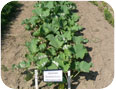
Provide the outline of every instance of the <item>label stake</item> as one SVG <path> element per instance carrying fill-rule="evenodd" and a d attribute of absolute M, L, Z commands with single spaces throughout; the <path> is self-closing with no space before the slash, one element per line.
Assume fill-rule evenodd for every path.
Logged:
<path fill-rule="evenodd" d="M 39 71 L 35 70 L 35 89 L 38 89 L 38 72 Z"/>
<path fill-rule="evenodd" d="M 71 76 L 70 71 L 69 69 L 68 74 L 68 89 L 71 89 L 71 82 L 70 84 L 71 81 L 70 74 Z"/>

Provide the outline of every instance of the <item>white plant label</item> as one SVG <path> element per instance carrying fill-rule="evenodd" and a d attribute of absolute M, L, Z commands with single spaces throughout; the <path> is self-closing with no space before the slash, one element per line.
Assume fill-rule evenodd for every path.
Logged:
<path fill-rule="evenodd" d="M 62 82 L 63 80 L 62 70 L 47 70 L 43 72 L 44 77 L 44 81 L 47 82 Z"/>

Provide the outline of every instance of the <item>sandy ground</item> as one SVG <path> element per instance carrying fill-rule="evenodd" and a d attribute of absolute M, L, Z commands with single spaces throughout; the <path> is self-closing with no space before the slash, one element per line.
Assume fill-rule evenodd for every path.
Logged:
<path fill-rule="evenodd" d="M 97 7 L 88 2 L 76 2 L 79 11 L 78 12 L 78 13 L 81 17 L 78 23 L 84 27 L 86 29 L 82 31 L 83 35 L 83 36 L 89 39 L 89 43 L 87 44 L 90 55 L 89 61 L 90 60 L 93 62 L 94 66 L 89 74 L 80 74 L 79 77 L 75 78 L 75 81 L 77 82 L 72 82 L 72 88 L 85 89 L 89 89 L 89 88 L 93 89 L 97 88 L 97 89 L 106 87 L 107 86 L 112 82 L 114 75 L 114 30 L 112 26 L 105 20 L 103 14 L 99 11 Z M 1 60 L 3 65 L 8 66 L 6 67 L 11 68 L 12 64 L 16 64 L 21 61 L 24 60 L 25 60 L 25 54 L 27 51 L 26 47 L 24 46 L 25 42 L 25 41 L 29 41 L 31 36 L 29 32 L 25 30 L 23 25 L 21 25 L 22 20 L 23 20 L 32 16 L 33 14 L 32 15 L 33 4 L 34 6 L 35 2 L 22 2 L 20 3 L 25 4 L 21 7 L 21 11 L 17 17 L 13 22 L 12 20 L 12 24 L 8 30 L 10 30 L 9 31 L 2 40 L 2 58 Z M 6 72 L 2 71 L 1 70 L 2 78 L 2 79 L 5 84 L 6 85 L 11 88 L 26 88 L 24 89 L 31 88 L 29 89 L 34 88 L 33 81 L 29 81 L 29 82 L 24 81 L 24 75 L 21 74 L 22 71 L 12 71 L 10 70 Z M 52 88 L 55 86 L 49 87 L 47 86 L 42 82 L 39 83 L 39 88 Z"/>
<path fill-rule="evenodd" d="M 98 9 L 98 8 L 90 3 L 86 2 L 78 2 L 77 5 L 79 12 L 79 16 L 80 14 L 81 18 L 79 22 L 80 26 L 81 25 L 86 28 L 85 29 L 83 32 L 85 37 L 89 39 L 89 43 L 86 45 L 92 48 L 91 52 L 90 50 L 90 54 L 94 67 L 92 69 L 93 71 L 97 71 L 99 75 L 96 76 L 96 80 L 90 80 L 88 81 L 84 80 L 80 81 L 78 88 L 103 88 L 107 86 L 112 82 L 114 75 L 114 31 L 112 26 L 105 20 L 103 15 Z"/>

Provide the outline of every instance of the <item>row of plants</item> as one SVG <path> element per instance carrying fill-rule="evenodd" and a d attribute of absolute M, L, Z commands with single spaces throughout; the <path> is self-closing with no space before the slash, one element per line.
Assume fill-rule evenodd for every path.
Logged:
<path fill-rule="evenodd" d="M 104 17 L 108 22 L 110 24 L 113 26 L 114 26 L 114 18 L 111 12 L 112 11 L 113 12 L 112 8 L 110 8 L 106 2 L 102 1 L 101 2 L 95 1 L 90 1 L 91 3 L 97 6 L 100 11 L 104 13 Z"/>
<path fill-rule="evenodd" d="M 2 37 L 7 30 L 5 30 L 6 27 L 10 22 L 13 16 L 14 18 L 16 15 L 15 16 L 17 9 L 18 8 L 22 5 L 18 2 L 16 1 L 12 1 L 8 3 L 2 8 L 1 15 L 1 33 Z M 1 70 L 6 71 L 10 70 L 4 65 L 1 65 Z"/>
<path fill-rule="evenodd" d="M 1 12 L 1 24 L 2 30 L 10 21 L 12 16 L 13 18 L 15 13 L 16 13 L 17 9 L 20 5 L 17 1 L 13 1 L 8 3 L 7 3 L 3 8 Z"/>
<path fill-rule="evenodd" d="M 43 70 L 60 69 L 64 70 L 63 71 L 63 82 L 59 83 L 59 85 L 61 88 L 65 88 L 64 85 L 67 85 L 67 71 L 70 70 L 71 70 L 71 78 L 73 78 L 77 76 L 80 72 L 84 72 L 88 73 L 91 67 L 92 67 L 92 63 L 90 62 L 86 62 L 84 59 L 88 53 L 87 48 L 83 45 L 86 44 L 88 41 L 88 39 L 84 38 L 79 34 L 83 29 L 83 27 L 78 24 L 77 21 L 79 21 L 79 17 L 77 12 L 76 11 L 77 8 L 75 3 L 67 1 L 40 1 L 42 2 L 38 2 L 34 5 L 35 9 L 32 11 L 34 14 L 35 15 L 31 17 L 27 19 L 26 19 L 21 23 L 24 24 L 26 30 L 30 31 L 31 35 L 32 35 L 32 39 L 31 41 L 27 41 L 26 44 L 25 44 L 29 51 L 25 56 L 27 60 L 25 60 L 16 65 L 14 63 L 12 67 L 16 69 L 24 69 L 28 72 L 25 79 L 27 80 L 27 81 L 32 79 L 34 74 L 34 70 L 37 69 L 40 77 L 43 73 L 42 74 Z M 53 83 L 47 83 L 50 85 Z"/>

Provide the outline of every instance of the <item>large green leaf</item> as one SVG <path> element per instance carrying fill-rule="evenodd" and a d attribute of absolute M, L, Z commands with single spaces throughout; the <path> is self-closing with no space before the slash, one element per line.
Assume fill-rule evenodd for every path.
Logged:
<path fill-rule="evenodd" d="M 75 21 L 71 20 L 73 19 L 68 19 L 68 25 L 70 25 L 70 26 L 75 24 Z"/>
<path fill-rule="evenodd" d="M 90 63 L 92 62 L 88 63 L 84 61 L 81 61 L 79 67 L 80 67 L 80 71 L 85 72 L 89 72 L 90 67 L 92 67 L 92 63 Z"/>
<path fill-rule="evenodd" d="M 30 53 L 26 54 L 25 56 L 30 62 L 34 61 L 34 55 Z"/>
<path fill-rule="evenodd" d="M 88 41 L 88 39 L 85 39 L 81 36 L 73 36 L 73 42 L 77 44 L 83 43 L 87 43 Z"/>
<path fill-rule="evenodd" d="M 54 60 L 55 61 L 58 63 L 59 67 L 61 67 L 61 70 L 62 68 L 64 72 L 67 72 L 68 71 L 70 67 L 70 63 L 68 63 L 70 62 L 66 63 L 58 57 L 55 57 Z"/>
<path fill-rule="evenodd" d="M 48 70 L 53 69 L 58 69 L 58 66 L 53 63 L 48 67 Z"/>
<path fill-rule="evenodd" d="M 26 20 L 23 20 L 21 24 L 29 24 L 29 19 L 24 19 Z"/>
<path fill-rule="evenodd" d="M 33 74 L 31 72 L 27 72 L 26 75 L 25 80 L 28 81 L 32 79 L 33 78 Z"/>
<path fill-rule="evenodd" d="M 40 51 L 44 51 L 46 47 L 46 45 L 47 44 L 43 43 L 39 45 L 39 49 Z"/>
<path fill-rule="evenodd" d="M 42 27 L 43 27 L 43 31 L 45 32 L 42 32 L 46 35 L 47 34 L 51 31 L 51 24 L 47 23 L 44 23 Z"/>
<path fill-rule="evenodd" d="M 72 38 L 71 33 L 71 31 L 66 31 L 62 36 L 62 37 L 64 41 L 69 40 L 73 39 Z"/>
<path fill-rule="evenodd" d="M 26 30 L 32 30 L 31 26 L 27 24 L 25 27 Z"/>
<path fill-rule="evenodd" d="M 53 39 L 54 37 L 54 35 L 52 34 L 47 35 L 46 37 L 49 41 Z"/>
<path fill-rule="evenodd" d="M 63 52 L 60 52 L 58 56 L 60 60 L 65 61 L 66 60 L 65 55 Z"/>
<path fill-rule="evenodd" d="M 48 1 L 46 5 L 45 6 L 45 7 L 50 9 L 54 8 L 54 2 L 52 1 Z"/>
<path fill-rule="evenodd" d="M 49 47 L 51 48 L 48 48 L 48 51 L 50 55 L 56 55 L 56 51 L 53 47 Z"/>
<path fill-rule="evenodd" d="M 80 17 L 76 14 L 78 13 L 74 13 L 71 17 L 73 21 L 75 21 L 79 20 Z"/>
<path fill-rule="evenodd" d="M 33 13 L 39 16 L 41 16 L 42 12 L 42 8 L 37 8 L 31 11 L 33 12 Z"/>
<path fill-rule="evenodd" d="M 36 25 L 36 24 L 39 20 L 40 19 L 36 16 L 32 16 L 29 20 L 29 21 L 32 25 Z"/>
<path fill-rule="evenodd" d="M 43 58 L 37 61 L 37 68 L 41 70 L 43 68 L 44 68 L 45 65 L 49 62 L 48 58 Z"/>
<path fill-rule="evenodd" d="M 77 43 L 75 44 L 81 44 L 79 43 L 83 42 L 83 40 L 84 40 L 82 36 L 73 36 L 73 42 Z"/>
<path fill-rule="evenodd" d="M 50 10 L 48 9 L 44 10 L 41 8 L 37 8 L 32 11 L 32 12 L 41 17 L 41 18 L 49 16 L 50 12 Z"/>
<path fill-rule="evenodd" d="M 71 47 L 71 45 L 66 44 L 63 46 L 63 50 L 67 49 Z"/>
<path fill-rule="evenodd" d="M 59 26 L 60 24 L 60 20 L 59 22 L 60 18 L 59 20 L 58 16 L 55 16 L 52 21 L 52 24 L 55 26 Z"/>
<path fill-rule="evenodd" d="M 58 26 L 60 25 L 56 23 L 57 21 L 56 22 L 52 24 L 46 23 L 43 24 L 43 31 L 44 29 L 43 33 L 45 33 L 45 35 L 49 33 L 50 32 L 52 32 L 56 34 L 56 33 L 60 26 Z"/>
<path fill-rule="evenodd" d="M 39 61 L 39 60 L 47 58 L 48 59 L 47 55 L 44 53 L 39 52 L 33 57 L 35 62 Z"/>
<path fill-rule="evenodd" d="M 64 5 L 60 8 L 63 10 L 64 14 L 69 14 L 69 8 L 65 5 Z"/>
<path fill-rule="evenodd" d="M 34 36 L 36 37 L 40 35 L 40 28 L 34 32 L 33 35 Z"/>
<path fill-rule="evenodd" d="M 28 61 L 29 62 L 23 61 L 18 64 L 18 68 L 26 68 L 30 67 L 30 62 Z"/>
<path fill-rule="evenodd" d="M 76 4 L 72 2 L 66 2 L 68 1 L 64 2 L 65 6 L 66 4 L 67 6 L 68 7 L 72 10 L 76 9 Z"/>
<path fill-rule="evenodd" d="M 74 24 L 70 29 L 74 32 L 78 31 L 78 25 L 76 24 Z"/>
<path fill-rule="evenodd" d="M 83 27 L 78 25 L 78 26 L 77 30 L 80 31 L 84 28 Z"/>
<path fill-rule="evenodd" d="M 66 55 L 66 60 L 69 60 L 67 59 L 72 58 L 72 54 L 70 50 L 69 49 L 65 49 L 64 51 L 65 57 Z"/>
<path fill-rule="evenodd" d="M 34 38 L 30 41 L 32 42 L 26 42 L 26 46 L 27 46 L 30 52 L 30 53 L 34 54 L 38 52 L 38 49 L 37 45 L 39 41 L 39 39 L 35 38 Z"/>
<path fill-rule="evenodd" d="M 68 71 L 70 67 L 70 63 L 67 63 L 62 66 L 64 71 L 64 72 L 68 72 Z"/>
<path fill-rule="evenodd" d="M 55 33 L 56 35 L 56 33 L 59 29 L 60 27 L 60 23 L 57 15 L 54 19 L 53 17 L 51 28 L 51 31 Z"/>
<path fill-rule="evenodd" d="M 72 62 L 71 66 L 73 70 L 80 71 L 80 67 L 78 66 L 80 66 L 80 62 L 79 61 L 76 61 Z"/>
<path fill-rule="evenodd" d="M 49 44 L 58 49 L 59 47 L 60 49 L 63 43 L 62 41 L 59 41 L 57 37 L 55 37 L 51 34 L 47 36 L 47 39 L 51 42 Z"/>
<path fill-rule="evenodd" d="M 40 51 L 37 55 L 37 57 L 39 60 L 45 58 L 47 58 L 47 55 L 44 53 L 40 53 Z"/>
<path fill-rule="evenodd" d="M 77 44 L 73 46 L 75 53 L 76 59 L 80 59 L 78 58 L 83 59 L 86 53 L 88 53 L 87 50 L 83 45 L 84 44 Z"/>

